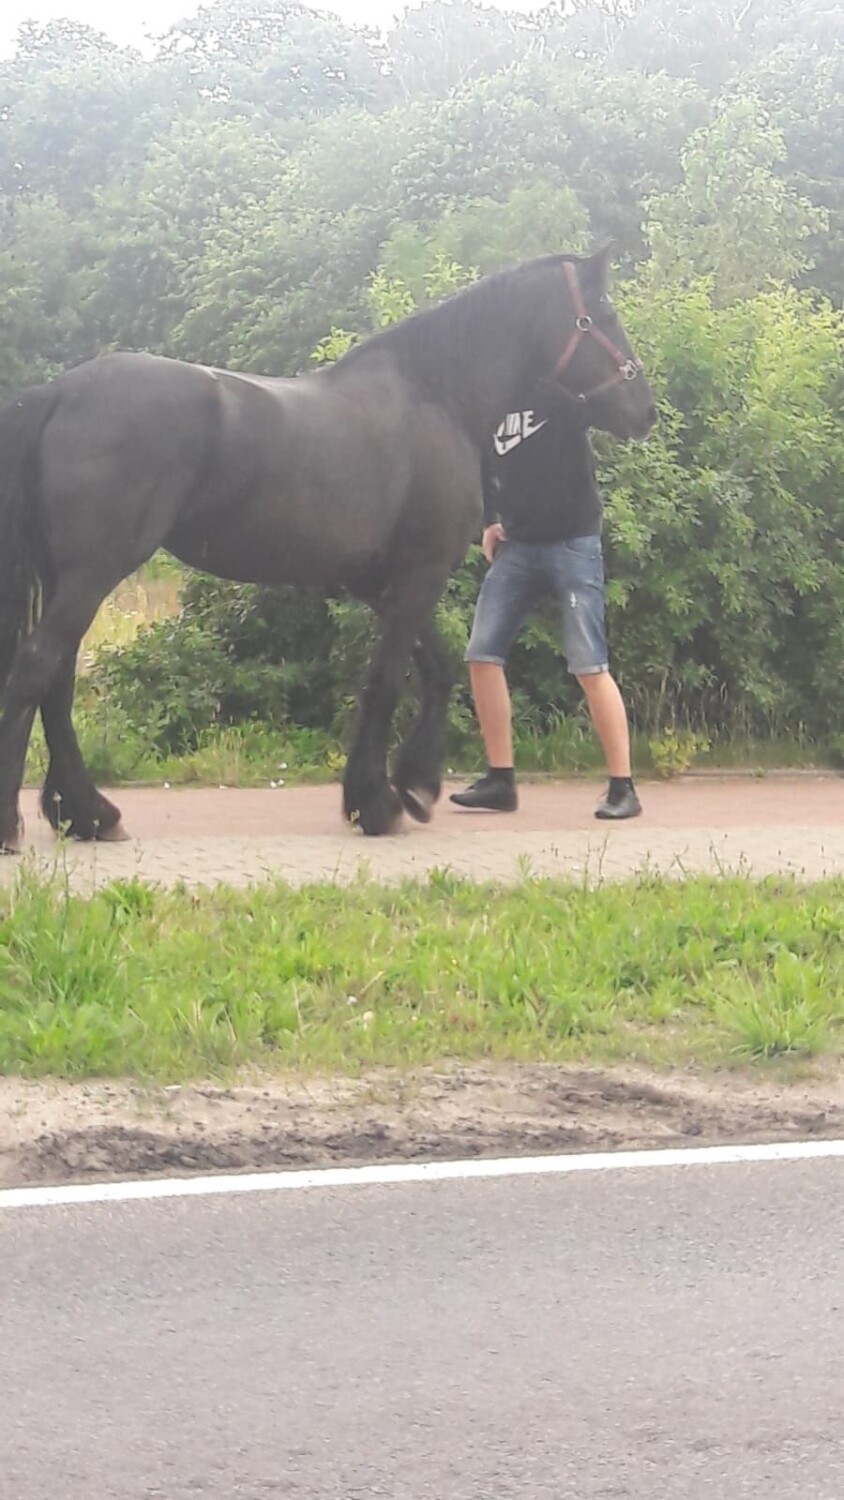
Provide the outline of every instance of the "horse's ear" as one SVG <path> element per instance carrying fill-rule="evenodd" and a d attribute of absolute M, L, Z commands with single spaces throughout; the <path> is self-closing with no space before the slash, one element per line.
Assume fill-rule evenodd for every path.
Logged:
<path fill-rule="evenodd" d="M 589 258 L 584 268 L 587 273 L 587 279 L 590 285 L 600 296 L 608 291 L 612 258 L 615 250 L 615 241 L 611 240 Z"/>

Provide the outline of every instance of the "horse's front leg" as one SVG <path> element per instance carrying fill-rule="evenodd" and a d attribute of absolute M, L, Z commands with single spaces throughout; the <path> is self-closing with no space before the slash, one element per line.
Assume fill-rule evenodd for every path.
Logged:
<path fill-rule="evenodd" d="M 413 650 L 426 627 L 445 582 L 443 573 L 417 570 L 387 592 L 378 602 L 381 630 L 371 664 L 368 680 L 361 699 L 358 728 L 344 777 L 344 807 L 346 818 L 369 835 L 382 835 L 396 831 L 402 819 L 402 801 L 388 779 L 386 766 L 391 726 Z"/>
<path fill-rule="evenodd" d="M 413 652 L 421 684 L 421 705 L 419 715 L 407 739 L 400 747 L 395 760 L 394 783 L 405 810 L 419 822 L 430 822 L 434 805 L 439 798 L 446 752 L 447 711 L 455 675 L 451 656 L 432 618 L 424 626 Z"/>

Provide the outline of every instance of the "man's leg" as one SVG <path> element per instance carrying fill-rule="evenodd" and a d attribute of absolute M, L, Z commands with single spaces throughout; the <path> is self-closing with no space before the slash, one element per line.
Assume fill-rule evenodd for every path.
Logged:
<path fill-rule="evenodd" d="M 632 778 L 631 768 L 629 727 L 625 708 L 619 688 L 608 671 L 578 674 L 577 679 L 585 694 L 591 717 L 602 746 L 609 774 L 609 786 L 606 794 L 596 810 L 595 817 L 606 820 L 621 820 L 639 815 L 642 809 Z"/>
<path fill-rule="evenodd" d="M 562 602 L 564 643 L 569 669 L 575 675 L 585 694 L 591 717 L 602 746 L 609 774 L 609 787 L 595 814 L 597 818 L 617 820 L 638 816 L 642 810 L 632 779 L 628 720 L 621 694 L 608 669 L 604 608 L 604 582 L 602 552 L 599 537 L 583 537 L 554 547 L 549 556 L 557 589 Z"/>
<path fill-rule="evenodd" d="M 478 810 L 515 811 L 518 801 L 515 780 L 510 696 L 504 669 L 506 655 L 537 595 L 535 549 L 521 543 L 505 543 L 499 550 L 481 588 L 465 659 L 469 663 L 472 694 L 487 754 L 488 772 L 463 792 L 452 794 L 450 800 L 460 807 Z"/>
<path fill-rule="evenodd" d="M 603 750 L 610 777 L 627 778 L 631 776 L 630 743 L 628 719 L 619 688 L 609 671 L 578 675 L 577 679 L 586 697 L 589 711 Z"/>
<path fill-rule="evenodd" d="M 450 800 L 458 806 L 467 809 L 508 812 L 516 810 L 518 805 L 512 742 L 512 720 L 510 696 L 503 665 L 487 661 L 470 661 L 470 681 L 474 703 L 487 755 L 487 772 L 464 791 L 451 794 Z"/>
<path fill-rule="evenodd" d="M 504 668 L 493 662 L 472 661 L 469 665 L 472 695 L 490 767 L 507 768 L 513 766 L 512 719 L 511 701 Z"/>

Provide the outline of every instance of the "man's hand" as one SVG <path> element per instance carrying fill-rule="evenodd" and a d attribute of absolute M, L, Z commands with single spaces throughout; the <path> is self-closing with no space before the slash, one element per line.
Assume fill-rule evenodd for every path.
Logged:
<path fill-rule="evenodd" d="M 498 546 L 507 539 L 502 523 L 494 523 L 484 528 L 482 539 L 482 549 L 488 564 L 492 565 Z"/>

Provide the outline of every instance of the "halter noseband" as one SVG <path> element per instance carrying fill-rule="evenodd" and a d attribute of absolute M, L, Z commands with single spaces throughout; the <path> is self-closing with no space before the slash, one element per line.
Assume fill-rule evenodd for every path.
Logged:
<path fill-rule="evenodd" d="M 612 358 L 616 368 L 614 374 L 587 392 L 575 393 L 565 390 L 577 400 L 585 402 L 620 383 L 632 380 L 644 369 L 638 358 L 626 356 L 595 324 L 585 307 L 575 265 L 566 260 L 563 264 L 576 317 L 575 328 L 553 372 L 554 379 L 559 380 L 569 364 L 583 339 L 588 336 L 594 339 Z"/>

